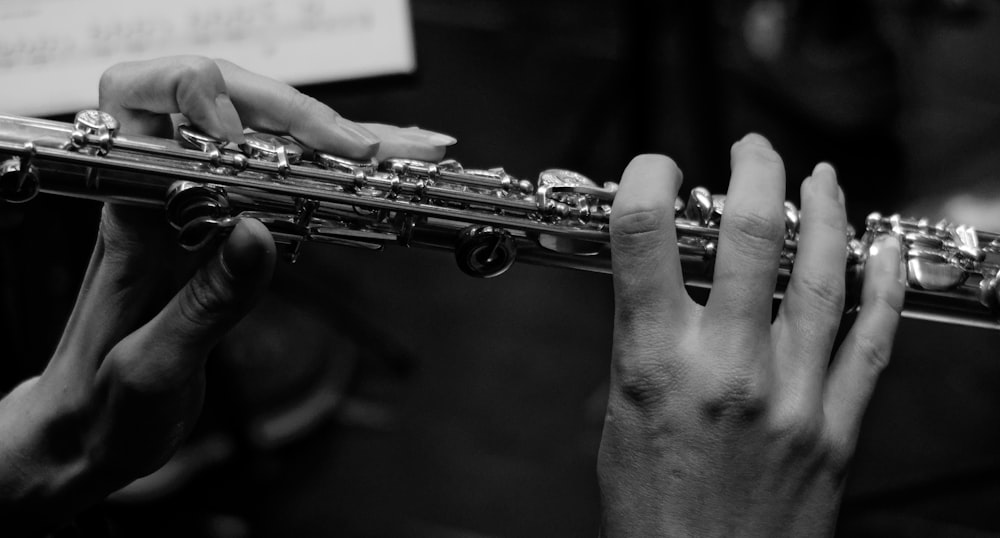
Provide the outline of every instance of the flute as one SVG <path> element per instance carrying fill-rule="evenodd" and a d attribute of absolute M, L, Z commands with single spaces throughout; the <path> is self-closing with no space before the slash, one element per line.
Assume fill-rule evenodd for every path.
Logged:
<path fill-rule="evenodd" d="M 257 218 L 270 230 L 283 257 L 294 262 L 306 241 L 377 250 L 389 244 L 450 250 L 464 274 L 488 278 L 503 274 L 515 261 L 608 273 L 611 269 L 608 226 L 617 183 L 599 184 L 576 172 L 559 169 L 542 170 L 536 183 L 515 178 L 501 168 L 469 169 L 452 159 L 436 163 L 404 159 L 357 161 L 306 148 L 287 138 L 267 133 L 246 133 L 246 143 L 237 147 L 185 125 L 178 128 L 178 140 L 120 134 L 117 119 L 96 109 L 78 112 L 73 124 L 0 114 L 0 199 L 14 203 L 27 202 L 40 192 L 162 209 L 184 248 L 196 251 L 232 229 L 241 218 Z M 998 288 L 1000 236 L 967 226 L 872 213 L 860 235 L 848 229 L 846 270 L 850 308 L 856 308 L 868 249 L 877 237 L 889 233 L 899 238 L 906 269 L 905 317 L 994 329 L 1000 328 Z M 686 285 L 710 288 L 725 197 L 696 186 L 687 199 L 675 202 L 677 243 Z M 781 298 L 788 282 L 797 251 L 799 214 L 793 203 L 785 202 L 786 231 L 775 296 Z"/>

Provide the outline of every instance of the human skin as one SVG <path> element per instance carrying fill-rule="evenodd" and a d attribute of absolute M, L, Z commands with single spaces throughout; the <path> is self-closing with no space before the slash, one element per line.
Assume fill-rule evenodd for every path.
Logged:
<path fill-rule="evenodd" d="M 843 309 L 846 248 L 844 201 L 832 167 L 822 162 L 801 185 L 801 233 L 792 276 L 776 317 L 772 320 L 773 297 L 784 233 L 785 176 L 782 161 L 766 139 L 752 133 L 731 148 L 732 176 L 721 226 L 713 287 L 704 308 L 691 300 L 683 287 L 672 207 L 681 182 L 681 172 L 667 156 L 637 156 L 624 172 L 611 223 L 616 309 L 610 392 L 598 468 L 603 504 L 603 536 L 819 536 L 832 534 L 844 482 L 862 415 L 880 371 L 887 364 L 903 298 L 902 273 L 898 242 L 892 237 L 876 242 L 865 271 L 861 313 L 838 351 L 833 348 Z"/>
<path fill-rule="evenodd" d="M 0 515 L 4 536 L 32 535 L 58 528 L 80 511 L 133 480 L 152 472 L 166 462 L 191 431 L 201 411 L 205 388 L 205 364 L 209 351 L 252 307 L 268 285 L 275 261 L 275 245 L 267 229 L 257 220 L 242 220 L 219 247 L 198 255 L 183 254 L 160 212 L 106 204 L 93 254 L 73 311 L 53 357 L 39 376 L 26 380 L 0 401 Z M 225 61 L 188 56 L 120 64 L 103 73 L 100 88 L 100 108 L 120 120 L 122 132 L 172 137 L 174 121 L 181 116 L 212 136 L 236 143 L 243 142 L 243 127 L 291 135 L 308 147 L 356 159 L 392 156 L 439 161 L 454 138 L 420 129 L 378 124 L 361 125 L 344 118 L 326 106 L 284 84 L 253 74 Z"/>

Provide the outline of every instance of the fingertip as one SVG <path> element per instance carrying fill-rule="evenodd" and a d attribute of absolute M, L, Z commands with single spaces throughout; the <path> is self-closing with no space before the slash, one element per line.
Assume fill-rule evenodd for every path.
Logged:
<path fill-rule="evenodd" d="M 690 300 L 684 290 L 675 229 L 675 201 L 683 177 L 675 162 L 665 155 L 645 154 L 633 158 L 623 173 L 620 187 L 615 197 L 611 214 L 610 228 L 613 278 L 616 296 L 617 319 L 626 326 L 635 312 L 648 312 L 662 319 L 670 319 L 672 325 L 688 318 Z"/>
<path fill-rule="evenodd" d="M 678 189 L 683 180 L 683 174 L 674 160 L 667 156 L 662 154 L 641 154 L 634 157 L 626 167 L 622 175 L 622 184 L 642 178 L 653 177 L 662 177 L 666 178 L 670 181 L 675 182 Z"/>
<path fill-rule="evenodd" d="M 898 239 L 891 235 L 882 235 L 871 246 L 869 250 L 869 257 L 865 267 L 865 277 L 862 304 L 879 299 L 884 300 L 897 314 L 901 311 L 903 306 L 906 269 L 901 257 L 901 246 Z"/>
<path fill-rule="evenodd" d="M 446 146 L 434 146 L 428 149 L 428 156 L 427 160 L 433 162 L 437 162 L 441 161 L 444 157 L 447 151 Z"/>
<path fill-rule="evenodd" d="M 361 144 L 357 145 L 356 157 L 352 157 L 349 155 L 345 155 L 346 157 L 364 160 L 377 156 L 382 146 L 381 141 L 368 144 Z"/>
<path fill-rule="evenodd" d="M 884 235 L 875 240 L 870 248 L 864 271 L 860 314 L 844 340 L 831 365 L 824 398 L 830 425 L 836 428 L 835 437 L 852 440 L 856 435 L 860 422 L 879 376 L 890 361 L 894 339 L 903 305 L 905 289 L 905 268 L 902 263 L 900 241 L 892 235 Z"/>
<path fill-rule="evenodd" d="M 810 189 L 826 198 L 839 201 L 840 191 L 835 170 L 829 163 L 821 162 L 814 167 L 812 174 L 803 184 L 803 190 Z"/>
<path fill-rule="evenodd" d="M 444 158 L 447 148 L 457 143 L 457 139 L 448 135 L 415 127 L 400 127 L 392 125 L 375 123 L 359 124 L 377 136 L 381 141 L 376 157 L 380 160 L 391 158 L 399 158 L 414 159 L 433 162 L 437 162 Z"/>
<path fill-rule="evenodd" d="M 633 158 L 623 172 L 620 187 L 615 197 L 611 218 L 620 228 L 622 219 L 626 216 L 631 220 L 634 213 L 664 212 L 672 223 L 675 201 L 683 180 L 683 174 L 672 158 L 659 154 L 642 154 Z"/>
<path fill-rule="evenodd" d="M 748 166 L 755 168 L 763 167 L 773 173 L 780 172 L 782 183 L 784 182 L 784 162 L 769 140 L 760 134 L 751 132 L 732 145 L 730 153 L 731 167 L 735 174 L 737 167 Z"/>
<path fill-rule="evenodd" d="M 772 145 L 768 139 L 759 133 L 751 132 L 733 144 L 732 149 L 734 152 L 740 146 L 745 144 L 773 149 Z"/>
<path fill-rule="evenodd" d="M 222 266 L 236 279 L 247 279 L 254 280 L 263 279 L 270 276 L 275 262 L 276 250 L 273 238 L 265 225 L 257 219 L 241 219 L 227 239 L 222 251 Z"/>
<path fill-rule="evenodd" d="M 822 161 L 815 165 L 812 174 L 815 175 L 832 175 L 836 178 L 836 171 L 833 165 L 826 161 Z"/>
<path fill-rule="evenodd" d="M 872 244 L 869 249 L 870 259 L 885 260 L 884 262 L 880 261 L 877 267 L 886 271 L 894 271 L 896 266 L 888 263 L 894 259 L 899 259 L 901 247 L 897 238 L 889 233 L 878 237 Z"/>
<path fill-rule="evenodd" d="M 655 154 L 645 154 L 634 157 L 623 172 L 620 188 L 616 194 L 611 215 L 611 227 L 612 235 L 619 238 L 634 235 L 642 235 L 642 232 L 673 224 L 674 205 L 682 180 L 682 174 L 674 161 L 665 155 Z"/>

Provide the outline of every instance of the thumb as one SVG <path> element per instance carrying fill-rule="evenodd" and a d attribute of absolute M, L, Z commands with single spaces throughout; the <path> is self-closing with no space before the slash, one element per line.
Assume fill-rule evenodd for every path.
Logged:
<path fill-rule="evenodd" d="M 194 276 L 152 320 L 117 344 L 108 354 L 98 373 L 96 393 L 103 399 L 93 435 L 110 463 L 101 466 L 103 479 L 116 488 L 134 478 L 148 473 L 164 463 L 186 434 L 192 429 L 203 399 L 205 358 L 218 340 L 250 310 L 267 287 L 275 264 L 275 245 L 266 227 L 260 221 L 245 219 L 238 223 L 218 254 L 196 272 Z"/>
<path fill-rule="evenodd" d="M 203 359 L 211 348 L 224 336 L 226 332 L 248 313 L 266 288 L 272 275 L 275 261 L 275 245 L 267 228 L 258 220 L 244 219 L 239 222 L 227 239 L 219 254 L 198 270 L 192 278 L 172 299 L 161 312 L 140 331 L 145 334 L 149 350 L 154 347 L 179 353 L 181 362 Z M 183 370 L 184 364 L 176 364 Z"/>

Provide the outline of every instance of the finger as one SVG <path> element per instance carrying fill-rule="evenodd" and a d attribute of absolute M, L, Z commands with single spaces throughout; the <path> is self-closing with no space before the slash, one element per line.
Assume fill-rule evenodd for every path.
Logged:
<path fill-rule="evenodd" d="M 137 337 L 141 343 L 139 349 L 159 351 L 145 354 L 144 364 L 149 363 L 152 356 L 162 356 L 166 362 L 165 369 L 183 369 L 198 366 L 217 341 L 238 321 L 246 314 L 267 286 L 274 268 L 275 246 L 270 234 L 263 224 L 253 219 L 244 219 L 236 226 L 217 256 L 195 273 L 195 275 L 151 321 L 141 328 Z"/>
<path fill-rule="evenodd" d="M 162 247 L 172 243 L 168 232 L 162 225 L 162 216 L 141 208 L 105 205 L 97 240 L 75 304 L 55 353 L 47 369 L 50 373 L 64 374 L 70 379 L 86 379 L 95 372 L 100 362 L 115 343 L 134 330 L 152 315 L 150 306 L 155 300 L 155 290 L 163 283 L 166 269 L 173 266 L 171 249 Z"/>
<path fill-rule="evenodd" d="M 274 243 L 266 228 L 257 220 L 240 221 L 219 251 L 153 319 L 115 345 L 99 369 L 94 384 L 97 393 L 94 399 L 104 454 L 118 454 L 116 461 L 109 468 L 111 479 L 140 476 L 153 470 L 165 461 L 192 428 L 202 404 L 205 368 L 204 364 L 210 350 L 230 327 L 247 313 L 265 289 L 273 269 L 275 254 Z"/>
<path fill-rule="evenodd" d="M 196 272 L 194 276 L 153 319 L 115 346 L 100 370 L 107 370 L 120 383 L 142 393 L 172 388 L 200 372 L 209 351 L 228 330 L 247 314 L 266 288 L 272 274 L 275 260 L 275 246 L 270 234 L 262 223 L 251 218 L 239 222 L 217 255 Z"/>
<path fill-rule="evenodd" d="M 777 355 L 784 370 L 799 380 L 818 383 L 823 379 L 843 312 L 846 258 L 846 215 L 844 206 L 839 200 L 839 189 L 834 169 L 828 163 L 819 163 L 801 186 L 802 205 L 798 246 L 794 266 L 779 315 L 779 323 L 790 326 L 790 330 L 785 332 L 797 352 Z M 814 386 L 802 392 L 809 394 L 817 394 Z"/>
<path fill-rule="evenodd" d="M 403 128 L 391 125 L 372 123 L 362 123 L 364 127 L 376 135 L 381 141 L 376 157 L 379 161 L 389 158 L 405 158 L 436 162 L 440 161 L 444 156 L 448 147 L 454 145 L 458 140 L 448 135 L 413 127 Z"/>
<path fill-rule="evenodd" d="M 613 276 L 616 301 L 616 327 L 628 326 L 638 318 L 645 323 L 678 325 L 686 320 L 693 304 L 684 290 L 674 222 L 674 203 L 683 178 L 680 170 L 670 158 L 660 155 L 640 155 L 632 160 L 624 172 L 613 206 L 610 222 Z"/>
<path fill-rule="evenodd" d="M 865 267 L 860 314 L 837 353 L 828 376 L 824 396 L 824 407 L 833 439 L 853 440 L 856 436 L 861 419 L 879 375 L 888 363 L 893 341 L 904 299 L 905 269 L 901 260 L 898 240 L 890 236 L 884 236 L 875 243 Z"/>
<path fill-rule="evenodd" d="M 163 286 L 166 269 L 172 266 L 173 240 L 163 225 L 161 215 L 141 209 L 106 204 L 97 243 L 80 293 L 52 363 L 53 367 L 72 376 L 92 374 L 112 346 L 148 319 L 156 290 Z M 123 131 L 168 137 L 172 135 L 171 113 L 184 112 L 214 137 L 242 140 L 242 127 L 235 109 L 226 94 L 221 72 L 211 60 L 191 56 L 118 64 L 103 73 L 100 84 L 100 107 L 121 121 Z"/>
<path fill-rule="evenodd" d="M 145 61 L 120 63 L 105 71 L 101 78 L 99 90 L 100 108 L 118 119 L 122 126 L 122 131 L 172 138 L 173 132 L 169 114 L 182 112 L 197 126 L 212 136 L 239 143 L 244 141 L 240 118 L 227 92 L 226 82 L 217 64 L 209 59 L 196 56 L 176 56 Z"/>
<path fill-rule="evenodd" d="M 326 105 L 281 82 L 251 72 L 224 60 L 217 60 L 218 66 L 224 75 L 229 93 L 245 125 L 261 131 L 290 135 L 303 144 L 314 149 L 353 159 L 366 159 L 376 155 L 380 141 L 378 137 L 366 128 L 345 118 Z"/>
<path fill-rule="evenodd" d="M 706 314 L 715 319 L 730 319 L 742 324 L 748 324 L 755 330 L 763 330 L 770 325 L 773 296 L 785 230 L 784 209 L 785 176 L 782 160 L 764 137 L 756 134 L 749 134 L 733 146 L 731 152 L 732 175 L 720 227 L 720 236 L 712 289 L 706 307 Z"/>

